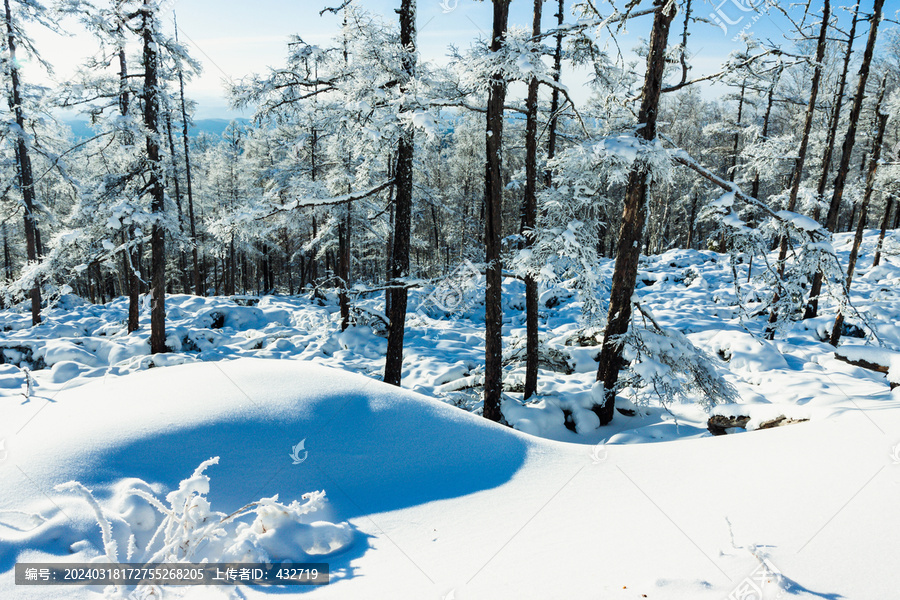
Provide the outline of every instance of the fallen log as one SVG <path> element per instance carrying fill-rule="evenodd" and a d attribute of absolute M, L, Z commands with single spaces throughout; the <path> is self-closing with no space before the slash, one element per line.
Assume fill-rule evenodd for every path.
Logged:
<path fill-rule="evenodd" d="M 885 374 L 892 390 L 900 385 L 900 353 L 894 352 L 880 348 L 865 346 L 844 346 L 834 352 L 834 359 L 869 370 Z"/>
<path fill-rule="evenodd" d="M 708 419 L 707 428 L 713 436 L 725 435 L 728 429 L 735 428 L 745 428 L 747 424 L 750 420 L 750 416 L 733 416 L 713 415 Z"/>
<path fill-rule="evenodd" d="M 708 430 L 715 436 L 727 434 L 729 429 L 736 428 L 745 429 L 751 418 L 744 415 L 735 416 L 713 415 L 708 419 L 707 426 Z M 776 418 L 761 422 L 755 430 L 769 429 L 809 421 L 803 417 L 799 419 L 789 418 L 784 415 L 781 415 Z"/>
<path fill-rule="evenodd" d="M 761 423 L 760 424 L 757 429 L 766 429 L 804 422 L 808 421 L 810 419 L 793 419 L 782 415 L 778 417 Z"/>

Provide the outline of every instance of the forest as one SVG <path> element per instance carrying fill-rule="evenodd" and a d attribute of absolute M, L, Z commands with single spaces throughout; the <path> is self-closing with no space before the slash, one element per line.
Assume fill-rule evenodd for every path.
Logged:
<path fill-rule="evenodd" d="M 316 14 L 340 23 L 326 43 L 309 23 L 283 42 L 283 61 L 222 83 L 228 104 L 243 114 L 218 135 L 195 130 L 196 103 L 186 89 L 209 66 L 206 53 L 178 29 L 175 2 L 163 0 L 3 0 L 2 75 L 6 99 L 0 141 L 0 269 L 0 465 L 21 457 L 0 479 L 12 493 L 0 503 L 0 594 L 30 597 L 11 570 L 32 549 L 47 562 L 67 552 L 89 562 L 332 562 L 331 583 L 308 593 L 325 597 L 566 598 L 853 598 L 891 597 L 899 580 L 883 571 L 892 541 L 859 524 L 866 513 L 846 508 L 861 491 L 896 486 L 900 453 L 900 93 L 900 12 L 886 0 L 776 2 L 772 0 L 506 0 L 441 2 L 338 0 L 316 2 Z M 550 546 L 557 570 L 576 554 L 613 566 L 596 580 L 584 574 L 515 594 L 511 588 L 540 544 Z M 419 47 L 433 17 L 476 6 L 490 8 L 480 37 L 449 42 L 440 60 L 425 59 Z M 483 558 L 458 545 L 431 551 L 412 523 L 452 524 L 451 515 L 481 509 L 481 497 L 496 505 L 455 535 L 503 539 Z M 95 47 L 72 76 L 56 77 L 34 33 L 64 31 L 76 21 Z M 248 465 L 238 446 L 263 463 L 270 454 L 316 474 L 298 482 L 276 473 L 259 485 L 241 479 Z M 872 534 L 851 572 L 820 568 L 842 558 L 815 544 L 819 526 L 845 548 Z M 729 485 L 743 470 L 784 496 L 769 512 L 794 515 L 760 523 L 750 481 Z M 662 571 L 635 565 L 626 525 L 609 523 L 619 509 L 631 517 L 640 546 L 652 542 Z M 105 588 L 108 598 L 206 597 L 143 583 Z M 585 491 L 549 516 L 526 498 L 555 499 L 574 479 Z M 596 547 L 570 531 L 573 519 L 622 534 Z M 213 457 L 223 456 L 222 514 L 208 507 Z M 529 546 L 516 536 L 540 514 L 551 520 Z M 725 509 L 707 522 L 693 493 L 707 494 Z M 401 563 L 415 572 L 401 585 L 376 572 Z M 868 507 L 898 524 L 887 490 Z M 153 444 L 158 460 L 139 462 L 141 444 Z M 655 527 L 673 528 L 682 538 L 658 540 Z M 63 114 L 87 124 L 74 135 Z M 69 493 L 65 511 L 50 499 Z M 66 510 L 85 518 L 70 528 Z M 582 465 L 560 489 L 560 476 Z M 409 457 L 397 440 L 422 453 Z M 439 568 L 438 552 L 454 557 Z"/>

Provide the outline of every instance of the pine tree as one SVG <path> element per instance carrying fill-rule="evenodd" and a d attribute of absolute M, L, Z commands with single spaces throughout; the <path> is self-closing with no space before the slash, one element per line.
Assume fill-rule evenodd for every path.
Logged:
<path fill-rule="evenodd" d="M 409 125 L 402 129 L 398 142 L 396 166 L 396 195 L 389 275 L 395 286 L 385 292 L 390 298 L 388 347 L 386 357 L 384 382 L 400 386 L 402 373 L 404 332 L 407 307 L 407 289 L 398 281 L 409 273 L 411 220 L 413 193 L 413 174 L 415 143 L 413 130 Z M 398 11 L 400 22 L 400 42 L 403 54 L 402 58 L 404 82 L 400 84 L 401 96 L 409 93 L 409 81 L 415 77 L 416 49 L 415 28 L 416 8 L 414 0 L 403 0 Z M 401 117 L 411 109 L 407 106 L 400 106 Z"/>
<path fill-rule="evenodd" d="M 35 183 L 32 168 L 31 150 L 26 131 L 26 120 L 23 96 L 23 87 L 16 55 L 17 47 L 21 43 L 20 34 L 21 29 L 15 21 L 9 0 L 4 0 L 6 35 L 6 53 L 4 64 L 9 87 L 8 101 L 10 110 L 14 116 L 15 155 L 18 171 L 18 182 L 21 190 L 24 215 L 24 230 L 26 242 L 26 256 L 29 263 L 36 263 L 39 258 L 39 233 L 37 225 Z M 32 324 L 37 326 L 41 321 L 41 293 L 40 282 L 36 278 L 31 284 L 30 293 Z M 36 9 L 43 10 L 43 6 Z"/>
<path fill-rule="evenodd" d="M 619 234 L 608 316 L 598 367 L 593 409 L 603 426 L 612 420 L 615 408 L 616 385 L 622 364 L 622 345 L 620 337 L 628 331 L 632 313 L 632 297 L 636 283 L 637 271 L 646 216 L 646 203 L 651 177 L 647 164 L 637 160 L 629 175 L 626 189 L 622 223 Z M 666 62 L 667 43 L 670 27 L 676 13 L 676 6 L 666 0 L 654 0 L 655 10 L 640 109 L 638 116 L 637 136 L 648 143 L 653 143 L 657 135 L 656 128 Z"/>
<path fill-rule="evenodd" d="M 814 71 L 804 125 L 796 160 L 794 166 L 793 176 L 787 210 L 793 212 L 796 208 L 797 199 L 803 175 L 806 157 L 818 96 L 826 47 L 830 16 L 830 0 L 824 0 L 821 22 L 814 65 Z M 778 301 L 780 294 L 777 290 L 772 303 L 767 334 L 767 339 L 773 339 L 775 334 L 775 324 L 778 320 Z M 786 235 L 782 235 L 780 241 L 778 263 L 779 277 L 783 277 L 789 241 Z"/>
<path fill-rule="evenodd" d="M 501 249 L 502 222 L 501 213 L 503 184 L 501 176 L 503 122 L 506 93 L 506 82 L 502 73 L 498 72 L 491 77 L 486 114 L 485 240 L 486 285 L 485 300 L 485 383 L 483 413 L 484 417 L 494 421 L 500 421 L 502 416 L 500 408 L 502 388 L 502 269 L 500 253 Z M 499 53 L 506 37 L 510 0 L 493 0 L 493 23 L 490 52 Z"/>
<path fill-rule="evenodd" d="M 534 230 L 537 220 L 537 162 L 538 94 L 539 82 L 536 76 L 529 81 L 526 102 L 527 117 L 525 147 L 526 152 L 525 163 L 526 178 L 524 195 L 523 228 L 526 249 L 533 245 Z M 539 349 L 538 298 L 538 285 L 533 275 L 527 273 L 525 277 L 526 299 L 526 372 L 523 396 L 526 400 L 536 393 L 537 389 Z M 536 38 L 541 35 L 541 17 L 543 0 L 534 0 L 532 35 Z"/>

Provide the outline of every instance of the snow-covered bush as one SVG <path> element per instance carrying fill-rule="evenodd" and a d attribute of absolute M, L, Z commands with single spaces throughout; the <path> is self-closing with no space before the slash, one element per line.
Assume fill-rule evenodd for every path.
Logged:
<path fill-rule="evenodd" d="M 822 272 L 824 285 L 822 294 L 834 298 L 845 312 L 856 312 L 847 307 L 844 273 L 831 242 L 829 234 L 814 220 L 798 213 L 785 210 L 772 212 L 755 227 L 748 226 L 738 208 L 736 193 L 728 192 L 709 204 L 701 213 L 701 217 L 718 224 L 717 234 L 723 235 L 728 241 L 736 298 L 742 298 L 741 284 L 736 274 L 736 263 L 749 261 L 755 265 L 753 276 L 757 290 L 772 290 L 754 314 L 775 314 L 776 320 L 768 326 L 771 331 L 786 331 L 788 323 L 801 317 L 807 298 L 809 285 L 816 273 Z M 780 262 L 770 254 L 773 241 L 786 240 L 787 248 L 784 261 Z M 752 205 L 744 210 L 756 209 Z"/>
<path fill-rule="evenodd" d="M 635 321 L 621 340 L 625 345 L 624 356 L 631 361 L 630 368 L 622 373 L 619 383 L 623 387 L 630 387 L 635 390 L 655 393 L 664 406 L 678 399 L 695 399 L 706 411 L 718 404 L 734 402 L 738 396 L 736 389 L 718 373 L 711 357 L 696 347 L 681 332 L 665 329 L 660 326 L 648 308 L 635 303 L 635 307 L 641 321 L 640 327 Z"/>
<path fill-rule="evenodd" d="M 174 562 L 255 562 L 290 561 L 301 562 L 310 558 L 333 554 L 349 547 L 353 541 L 353 532 L 348 522 L 338 524 L 312 520 L 309 515 L 323 508 L 326 501 L 324 490 L 302 495 L 303 502 L 279 503 L 277 495 L 250 503 L 229 514 L 214 511 L 207 498 L 210 488 L 210 479 L 204 472 L 219 461 L 217 456 L 200 464 L 191 476 L 180 483 L 179 487 L 160 500 L 149 485 L 138 479 L 125 480 L 129 485 L 119 487 L 109 509 L 105 509 L 85 486 L 73 481 L 57 486 L 56 491 L 75 493 L 82 496 L 92 509 L 100 526 L 103 555 L 100 561 L 153 563 Z M 128 543 L 123 552 L 122 541 Z"/>

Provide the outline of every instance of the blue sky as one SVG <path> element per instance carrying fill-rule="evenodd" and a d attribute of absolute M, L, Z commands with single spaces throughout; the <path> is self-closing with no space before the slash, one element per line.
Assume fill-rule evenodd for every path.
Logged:
<path fill-rule="evenodd" d="M 204 75 L 189 84 L 188 94 L 199 103 L 198 118 L 227 117 L 237 114 L 228 108 L 222 89 L 222 81 L 227 78 L 237 79 L 250 73 L 263 71 L 282 62 L 288 36 L 296 33 L 309 43 L 326 44 L 338 31 L 340 18 L 331 14 L 318 15 L 323 6 L 340 4 L 338 0 L 173 0 L 167 6 L 177 12 L 180 29 L 193 54 L 204 66 Z M 693 26 L 689 46 L 693 54 L 694 76 L 716 71 L 728 53 L 743 46 L 732 38 L 745 26 L 757 37 L 782 41 L 790 25 L 774 9 L 756 11 L 766 0 L 694 0 L 694 15 L 720 19 L 726 30 L 711 25 L 697 24 Z M 490 31 L 491 3 L 473 0 L 418 0 L 419 44 L 423 59 L 443 62 L 448 44 L 464 47 Z M 58 77 L 64 78 L 93 47 L 90 39 L 73 24 L 68 24 L 72 37 L 65 39 L 47 32 L 36 35 L 47 59 L 56 65 Z M 646 17 L 632 21 L 618 43 L 627 53 L 649 34 L 650 18 Z M 533 0 L 512 0 L 511 23 L 530 28 Z M 393 20 L 400 0 L 356 0 L 360 6 Z M 574 73 L 565 80 L 575 98 L 582 99 L 587 95 L 582 91 L 583 74 Z M 544 25 L 549 28 L 555 24 L 556 0 L 545 0 Z M 872 0 L 861 0 L 865 10 L 870 8 Z M 837 10 L 839 17 L 846 22 L 846 11 Z M 572 22 L 575 18 L 567 13 L 566 22 Z M 598 6 L 609 6 L 601 0 Z M 670 41 L 675 42 L 675 30 Z"/>

